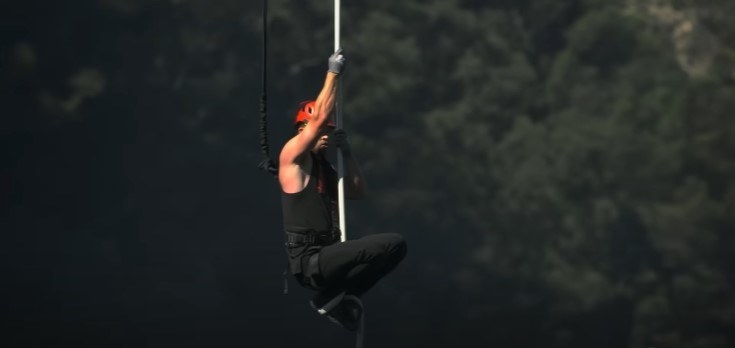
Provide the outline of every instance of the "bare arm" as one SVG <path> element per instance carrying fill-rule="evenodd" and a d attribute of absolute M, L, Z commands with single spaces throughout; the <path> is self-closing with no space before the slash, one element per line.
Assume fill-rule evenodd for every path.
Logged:
<path fill-rule="evenodd" d="M 302 131 L 286 143 L 281 151 L 279 159 L 279 181 L 283 191 L 291 193 L 300 191 L 304 186 L 305 177 L 301 171 L 305 156 L 315 145 L 319 137 L 320 130 L 328 118 L 335 104 L 337 82 L 339 74 L 343 68 L 344 63 L 344 59 L 340 50 L 329 56 L 329 68 L 322 88 L 314 104 L 314 109 L 306 125 Z"/>
<path fill-rule="evenodd" d="M 299 162 L 302 156 L 312 149 L 318 139 L 320 129 L 324 124 L 333 108 L 334 107 L 338 74 L 328 72 L 323 86 L 315 102 L 315 109 L 309 121 L 301 132 L 292 139 L 286 144 L 281 152 L 280 161 L 281 166 L 292 164 Z"/>
<path fill-rule="evenodd" d="M 360 167 L 354 156 L 351 154 L 344 154 L 345 172 L 345 198 L 356 200 L 365 198 L 367 195 L 367 187 Z"/>
<path fill-rule="evenodd" d="M 340 129 L 335 132 L 335 142 L 341 151 L 343 156 L 345 167 L 344 179 L 345 181 L 345 197 L 349 199 L 361 199 L 366 197 L 367 193 L 366 185 L 363 174 L 358 162 L 353 155 L 345 131 Z"/>

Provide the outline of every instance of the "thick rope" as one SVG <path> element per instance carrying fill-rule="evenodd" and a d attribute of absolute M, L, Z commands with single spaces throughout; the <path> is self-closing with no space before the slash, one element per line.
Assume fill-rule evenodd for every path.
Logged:
<path fill-rule="evenodd" d="M 262 88 L 260 108 L 260 117 L 259 138 L 261 151 L 263 155 L 263 159 L 258 166 L 261 169 L 266 171 L 275 176 L 278 174 L 278 169 L 270 156 L 268 143 L 267 130 L 267 87 L 266 83 L 267 79 L 267 23 L 268 19 L 267 12 L 267 0 L 263 0 L 263 47 L 262 51 L 263 55 L 262 60 Z"/>

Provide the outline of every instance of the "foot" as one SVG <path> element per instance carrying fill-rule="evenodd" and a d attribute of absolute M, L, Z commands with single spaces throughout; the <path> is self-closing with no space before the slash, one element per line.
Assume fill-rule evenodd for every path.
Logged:
<path fill-rule="evenodd" d="M 337 293 L 329 293 L 323 292 L 316 295 L 310 302 L 311 307 L 320 312 L 318 313 L 324 315 L 330 311 L 338 305 L 342 300 L 345 295 L 344 291 Z"/>
<path fill-rule="evenodd" d="M 343 292 L 333 298 L 321 307 L 318 307 L 313 300 L 310 303 L 312 308 L 316 309 L 319 314 L 326 316 L 330 321 L 350 331 L 356 331 L 359 327 L 360 321 L 362 318 L 362 302 L 357 296 L 351 295 L 347 295 Z"/>
<path fill-rule="evenodd" d="M 362 318 L 363 308 L 361 300 L 357 297 L 353 295 L 344 295 L 338 303 L 328 310 L 325 310 L 326 307 L 318 308 L 319 313 L 326 316 L 329 320 L 342 327 L 350 331 L 356 331 L 359 327 L 360 321 Z"/>

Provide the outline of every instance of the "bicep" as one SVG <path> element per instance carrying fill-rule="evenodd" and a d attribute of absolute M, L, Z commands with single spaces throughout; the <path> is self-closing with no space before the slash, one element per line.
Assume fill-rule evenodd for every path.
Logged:
<path fill-rule="evenodd" d="M 284 147 L 281 153 L 280 158 L 281 163 L 288 164 L 297 162 L 297 159 L 301 157 L 306 153 L 311 150 L 317 138 L 318 133 L 311 125 L 307 124 L 307 126 L 296 136 L 289 141 Z"/>

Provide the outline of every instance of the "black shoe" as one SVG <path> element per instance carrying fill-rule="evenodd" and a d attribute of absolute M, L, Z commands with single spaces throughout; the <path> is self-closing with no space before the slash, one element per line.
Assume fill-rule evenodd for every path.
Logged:
<path fill-rule="evenodd" d="M 311 307 L 318 311 L 321 314 L 325 314 L 333 308 L 342 301 L 343 296 L 345 295 L 345 291 L 337 289 L 332 289 L 330 290 L 323 290 L 318 293 L 311 299 L 310 303 Z"/>
<path fill-rule="evenodd" d="M 328 319 L 338 325 L 341 326 L 350 331 L 354 331 L 358 330 L 362 318 L 363 308 L 361 300 L 357 297 L 352 295 L 345 295 L 340 303 L 331 310 L 325 313 Z"/>

